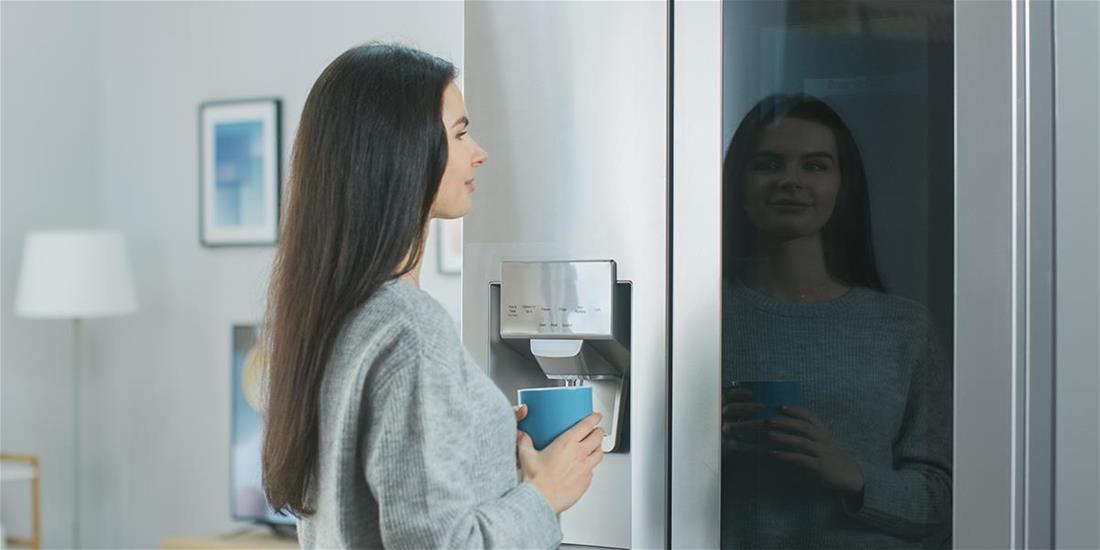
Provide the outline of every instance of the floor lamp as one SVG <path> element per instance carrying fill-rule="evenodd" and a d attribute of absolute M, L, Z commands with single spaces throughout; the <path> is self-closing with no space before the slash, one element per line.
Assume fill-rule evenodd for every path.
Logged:
<path fill-rule="evenodd" d="M 128 314 L 136 310 L 137 305 L 122 233 L 114 231 L 74 230 L 70 231 L 40 231 L 27 233 L 16 298 L 16 315 L 27 318 L 71 320 L 73 326 L 74 410 L 74 493 L 73 497 L 74 519 L 74 547 L 80 547 L 79 513 L 80 509 L 80 463 L 79 430 L 81 354 L 80 320 Z"/>

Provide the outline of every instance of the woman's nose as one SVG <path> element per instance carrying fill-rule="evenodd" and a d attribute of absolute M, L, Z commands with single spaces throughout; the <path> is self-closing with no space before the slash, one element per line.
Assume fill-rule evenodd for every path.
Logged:
<path fill-rule="evenodd" d="M 473 159 L 473 166 L 478 167 L 484 164 L 488 160 L 488 155 L 486 151 L 475 141 L 475 153 Z"/>
<path fill-rule="evenodd" d="M 778 175 L 781 179 L 778 186 L 785 191 L 789 191 L 795 189 L 799 189 L 802 187 L 799 178 L 799 173 L 797 163 L 793 162 L 788 162 Z"/>
<path fill-rule="evenodd" d="M 787 191 L 794 191 L 802 189 L 801 183 L 794 177 L 787 176 L 782 179 L 779 185 L 780 189 Z"/>

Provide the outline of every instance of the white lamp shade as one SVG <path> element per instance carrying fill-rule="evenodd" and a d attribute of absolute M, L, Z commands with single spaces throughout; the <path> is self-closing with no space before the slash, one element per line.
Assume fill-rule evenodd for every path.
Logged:
<path fill-rule="evenodd" d="M 46 231 L 32 232 L 27 235 L 16 298 L 16 313 L 22 317 L 75 319 L 127 314 L 136 310 L 137 305 L 123 237 L 119 231 L 76 230 L 72 231 Z"/>

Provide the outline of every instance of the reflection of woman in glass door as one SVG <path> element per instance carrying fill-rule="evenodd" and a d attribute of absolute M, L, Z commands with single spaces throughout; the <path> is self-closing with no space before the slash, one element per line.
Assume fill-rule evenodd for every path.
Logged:
<path fill-rule="evenodd" d="M 867 183 L 856 142 L 839 116 L 822 101 L 804 97 L 771 96 L 760 103 L 742 121 L 727 152 L 724 173 L 723 435 L 722 546 L 732 548 L 935 548 L 948 534 L 951 511 L 951 375 L 924 306 L 884 292 L 874 259 Z M 768 419 L 761 401 L 737 381 L 797 380 L 800 397 Z"/>

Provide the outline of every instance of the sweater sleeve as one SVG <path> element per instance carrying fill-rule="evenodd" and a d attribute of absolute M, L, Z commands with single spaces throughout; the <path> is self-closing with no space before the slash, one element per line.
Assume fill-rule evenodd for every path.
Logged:
<path fill-rule="evenodd" d="M 378 505 L 381 538 L 386 548 L 556 548 L 562 537 L 558 519 L 544 497 L 531 484 L 521 483 L 495 499 L 478 502 L 468 488 L 479 450 L 478 422 L 468 405 L 461 373 L 420 353 L 414 364 L 390 365 L 380 369 L 391 373 L 370 389 L 366 405 L 369 417 L 362 440 L 362 453 L 367 483 Z"/>
<path fill-rule="evenodd" d="M 842 506 L 849 517 L 893 535 L 914 540 L 941 533 L 950 526 L 952 495 L 952 379 L 949 365 L 930 325 L 926 325 L 926 335 L 920 335 L 923 345 L 912 370 L 902 425 L 893 444 L 893 465 L 860 464 L 864 479 L 863 495 L 842 500 Z"/>

